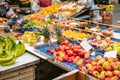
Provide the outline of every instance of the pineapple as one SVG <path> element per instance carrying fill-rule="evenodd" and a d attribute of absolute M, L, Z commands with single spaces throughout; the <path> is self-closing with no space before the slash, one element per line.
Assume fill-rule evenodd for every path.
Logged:
<path fill-rule="evenodd" d="M 61 26 L 57 25 L 55 27 L 56 34 L 58 38 L 57 42 L 60 43 L 64 41 L 64 38 L 60 29 L 60 27 Z"/>
<path fill-rule="evenodd" d="M 47 43 L 50 39 L 50 32 L 47 26 L 43 28 L 43 33 L 44 39 L 44 43 Z"/>

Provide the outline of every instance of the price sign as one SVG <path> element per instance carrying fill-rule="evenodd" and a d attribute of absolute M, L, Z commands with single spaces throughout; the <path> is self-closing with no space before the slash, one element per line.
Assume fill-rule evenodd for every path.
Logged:
<path fill-rule="evenodd" d="M 85 40 L 80 43 L 80 44 L 86 52 L 87 51 L 88 51 L 92 49 L 92 46 Z"/>
<path fill-rule="evenodd" d="M 114 32 L 112 37 L 118 39 L 120 39 L 120 33 L 116 33 Z"/>
<path fill-rule="evenodd" d="M 105 52 L 104 57 L 106 57 L 111 58 L 109 57 L 116 58 L 117 56 L 117 50 L 115 50 L 113 51 Z"/>

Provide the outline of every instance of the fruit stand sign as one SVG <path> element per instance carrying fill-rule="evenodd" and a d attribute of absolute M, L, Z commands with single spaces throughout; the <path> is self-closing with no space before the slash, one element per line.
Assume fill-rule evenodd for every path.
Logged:
<path fill-rule="evenodd" d="M 80 43 L 80 44 L 83 48 L 85 51 L 90 51 L 92 48 L 92 46 L 85 40 Z"/>
<path fill-rule="evenodd" d="M 112 57 L 113 58 L 117 58 L 117 50 L 115 50 L 113 51 L 105 52 L 104 57 L 108 57 L 108 58 Z"/>
<path fill-rule="evenodd" d="M 116 33 L 114 32 L 112 37 L 118 39 L 120 39 L 120 33 Z"/>

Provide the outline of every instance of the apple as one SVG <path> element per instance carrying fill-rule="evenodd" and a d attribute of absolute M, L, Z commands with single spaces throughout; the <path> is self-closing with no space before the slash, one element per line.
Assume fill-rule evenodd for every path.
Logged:
<path fill-rule="evenodd" d="M 100 73 L 101 75 L 105 75 L 105 71 L 101 71 Z"/>
<path fill-rule="evenodd" d="M 64 52 L 59 52 L 59 57 L 64 58 L 65 56 Z"/>
<path fill-rule="evenodd" d="M 83 72 L 87 72 L 87 70 L 85 66 L 79 66 L 78 69 Z"/>
<path fill-rule="evenodd" d="M 105 80 L 111 80 L 111 78 L 105 78 Z"/>
<path fill-rule="evenodd" d="M 105 76 L 111 78 L 113 75 L 111 71 L 106 71 L 105 74 Z"/>
<path fill-rule="evenodd" d="M 84 58 L 84 53 L 82 52 L 80 52 L 78 53 L 81 58 Z"/>
<path fill-rule="evenodd" d="M 50 52 L 51 50 L 49 48 L 45 51 Z"/>
<path fill-rule="evenodd" d="M 84 65 L 83 64 L 83 59 L 81 59 L 77 61 L 76 64 L 78 66 Z"/>
<path fill-rule="evenodd" d="M 97 62 L 93 61 L 91 62 L 92 66 L 96 66 L 97 64 Z"/>
<path fill-rule="evenodd" d="M 104 80 L 105 79 L 105 75 L 98 75 L 98 77 L 96 77 L 100 80 Z"/>
<path fill-rule="evenodd" d="M 113 73 L 115 76 L 120 76 L 120 71 L 118 70 L 114 70 Z"/>
<path fill-rule="evenodd" d="M 79 49 L 74 49 L 73 52 L 77 54 L 78 52 L 79 54 Z"/>
<path fill-rule="evenodd" d="M 107 71 L 112 71 L 112 69 L 111 65 L 108 65 L 103 68 Z"/>
<path fill-rule="evenodd" d="M 69 58 L 68 55 L 64 55 L 66 56 L 62 59 L 65 61 L 68 61 Z"/>
<path fill-rule="evenodd" d="M 98 71 L 93 71 L 93 75 L 94 77 L 98 77 L 99 73 Z"/>
<path fill-rule="evenodd" d="M 89 53 L 85 53 L 84 56 L 85 59 L 87 59 L 91 56 L 90 55 Z"/>
<path fill-rule="evenodd" d="M 67 53 L 68 56 L 73 56 L 73 54 L 74 54 L 72 50 L 69 50 Z"/>
<path fill-rule="evenodd" d="M 102 71 L 102 67 L 98 65 L 96 65 L 95 67 L 95 71 L 96 70 L 100 72 Z"/>
<path fill-rule="evenodd" d="M 64 49 L 65 51 L 70 50 L 70 49 L 67 45 Z"/>
<path fill-rule="evenodd" d="M 96 57 L 97 60 L 101 60 L 102 59 L 102 55 L 101 57 L 100 55 Z"/>
<path fill-rule="evenodd" d="M 115 70 L 118 70 L 119 69 L 119 65 L 118 64 L 114 64 L 113 66 L 112 64 L 112 68 Z"/>
<path fill-rule="evenodd" d="M 118 76 L 114 76 L 110 79 L 113 80 L 119 80 L 119 77 Z"/>
<path fill-rule="evenodd" d="M 64 61 L 63 60 L 63 58 L 61 57 L 57 57 L 59 58 L 55 58 L 60 62 Z"/>
<path fill-rule="evenodd" d="M 109 62 L 105 61 L 102 65 L 103 69 L 104 68 L 109 65 L 110 65 Z"/>
<path fill-rule="evenodd" d="M 68 40 L 65 40 L 65 41 L 60 44 L 62 45 L 69 45 L 70 44 Z"/>
<path fill-rule="evenodd" d="M 55 53 L 55 50 L 51 50 L 50 53 L 53 54 Z"/>
<path fill-rule="evenodd" d="M 105 61 L 105 59 L 101 59 L 96 63 L 99 65 L 103 64 Z"/>
<path fill-rule="evenodd" d="M 60 49 L 61 48 L 57 47 L 56 46 L 55 51 L 59 51 Z"/>
<path fill-rule="evenodd" d="M 85 62 L 87 63 L 85 64 L 90 63 L 91 63 L 91 61 L 87 59 Z"/>
<path fill-rule="evenodd" d="M 98 62 L 98 59 L 97 58 L 93 58 L 92 61 Z"/>
<path fill-rule="evenodd" d="M 70 58 L 68 58 L 68 62 L 71 63 L 74 61 Z"/>
<path fill-rule="evenodd" d="M 110 57 L 109 59 L 108 57 L 108 62 L 111 63 L 114 61 L 112 57 Z"/>
<path fill-rule="evenodd" d="M 87 62 L 86 67 L 88 69 L 92 68 L 92 66 L 89 62 L 88 64 Z"/>
<path fill-rule="evenodd" d="M 103 58 L 107 61 L 109 59 L 106 57 Z"/>

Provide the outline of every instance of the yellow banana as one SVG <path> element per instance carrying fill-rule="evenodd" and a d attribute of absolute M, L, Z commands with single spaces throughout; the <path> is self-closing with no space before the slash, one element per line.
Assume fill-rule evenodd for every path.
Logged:
<path fill-rule="evenodd" d="M 15 55 L 12 60 L 7 62 L 1 63 L 0 65 L 5 66 L 9 66 L 15 63 L 16 60 Z"/>
<path fill-rule="evenodd" d="M 12 55 L 8 57 L 4 57 L 0 58 L 0 63 L 2 63 L 10 61 L 15 57 Z"/>

